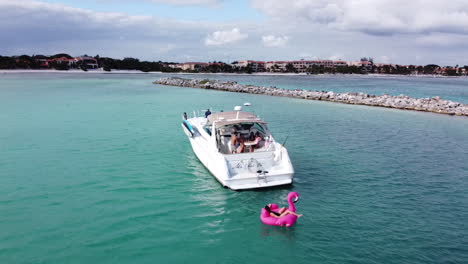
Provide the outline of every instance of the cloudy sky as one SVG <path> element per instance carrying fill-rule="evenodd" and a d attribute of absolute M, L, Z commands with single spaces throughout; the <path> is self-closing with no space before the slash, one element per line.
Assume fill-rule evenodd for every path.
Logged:
<path fill-rule="evenodd" d="M 261 60 L 320 59 L 333 59 L 356 60 L 364 56 L 373 57 L 375 61 L 405 64 L 422 64 L 435 63 L 443 65 L 468 65 L 468 0 L 462 0 L 284 0 L 0 0 L 0 55 L 43 54 L 47 55 L 64 52 L 77 56 L 82 54 L 106 56 L 118 58 L 135 57 L 145 60 L 184 61 L 229 61 L 246 59 Z"/>

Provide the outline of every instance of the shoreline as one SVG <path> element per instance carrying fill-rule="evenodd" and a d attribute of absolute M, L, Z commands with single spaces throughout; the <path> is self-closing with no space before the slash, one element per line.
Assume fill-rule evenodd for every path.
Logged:
<path fill-rule="evenodd" d="M 381 107 L 424 112 L 429 112 L 441 114 L 463 116 L 468 116 L 468 104 L 464 104 L 442 99 L 438 96 L 430 98 L 414 98 L 403 95 L 396 96 L 386 95 L 371 95 L 364 93 L 336 93 L 332 91 L 327 91 L 291 90 L 273 87 L 269 87 L 249 85 L 242 85 L 235 82 L 223 82 L 215 80 L 201 79 L 185 79 L 177 77 L 171 77 L 167 78 L 162 78 L 153 82 L 153 84 L 215 90 L 222 91 L 242 93 L 256 94 L 281 97 L 286 97 L 309 100 L 327 101 L 340 103 Z"/>
<path fill-rule="evenodd" d="M 200 73 L 174 72 L 144 72 L 137 70 L 119 70 L 105 71 L 101 69 L 84 71 L 82 70 L 59 70 L 47 69 L 39 70 L 17 69 L 13 69 L 9 70 L 0 70 L 0 74 L 18 74 L 37 73 L 78 74 L 161 74 L 184 75 L 212 75 L 217 76 L 221 75 L 230 76 L 293 76 L 302 77 L 306 76 L 319 77 L 329 77 L 333 76 L 338 77 L 359 77 L 382 78 L 400 77 L 413 78 L 440 78 L 463 79 L 468 79 L 468 76 L 455 76 L 433 75 L 409 75 L 387 74 L 379 74 L 375 73 L 365 74 L 332 74 L 328 73 L 324 74 L 290 73 L 271 73 L 267 72 L 249 73 Z"/>

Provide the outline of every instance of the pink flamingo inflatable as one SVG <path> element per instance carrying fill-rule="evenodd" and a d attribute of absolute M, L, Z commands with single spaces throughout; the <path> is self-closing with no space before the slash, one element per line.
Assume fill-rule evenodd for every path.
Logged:
<path fill-rule="evenodd" d="M 272 216 L 271 217 L 269 212 L 264 208 L 262 208 L 261 211 L 260 218 L 263 223 L 268 225 L 281 226 L 291 227 L 296 221 L 298 217 L 292 214 L 288 214 L 282 217 L 278 218 Z M 299 196 L 297 192 L 290 192 L 288 195 L 287 199 L 289 207 L 288 210 L 296 213 L 296 209 L 294 203 L 295 201 L 296 203 L 299 198 Z M 277 204 L 271 204 L 270 209 L 272 210 L 270 211 L 278 212 L 279 208 Z"/>

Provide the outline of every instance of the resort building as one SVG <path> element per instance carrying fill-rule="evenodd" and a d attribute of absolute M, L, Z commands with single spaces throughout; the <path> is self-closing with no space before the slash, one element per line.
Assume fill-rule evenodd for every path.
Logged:
<path fill-rule="evenodd" d="M 75 61 L 75 59 L 70 59 L 66 57 L 61 57 L 59 58 L 49 59 L 48 62 L 49 65 L 51 62 L 56 62 L 58 64 L 68 64 L 69 67 L 70 65 L 70 67 L 74 65 Z"/>
<path fill-rule="evenodd" d="M 316 66 L 328 68 L 333 68 L 334 66 L 334 62 L 331 60 L 298 60 L 300 61 L 295 61 L 291 62 L 297 72 L 307 72 L 307 70 L 311 67 L 315 65 Z"/>
<path fill-rule="evenodd" d="M 374 63 L 370 61 L 364 60 L 360 60 L 362 61 L 350 62 L 349 61 L 348 66 L 356 66 L 361 68 L 362 70 L 366 72 L 370 72 L 372 69 L 374 65 Z"/>
<path fill-rule="evenodd" d="M 286 65 L 290 62 L 286 61 L 269 61 L 265 63 L 265 67 L 266 71 L 273 72 L 282 72 L 286 71 Z"/>
<path fill-rule="evenodd" d="M 98 68 L 98 64 L 97 60 L 93 57 L 87 56 L 84 56 L 80 57 L 75 57 L 77 58 L 73 59 L 74 63 L 76 63 L 80 62 L 82 66 L 83 66 L 89 69 L 96 69 Z"/>
<path fill-rule="evenodd" d="M 265 70 L 265 64 L 267 64 L 263 61 L 243 60 L 245 61 L 239 61 L 233 65 L 235 65 L 235 67 L 250 67 L 252 70 L 252 72 L 264 72 Z"/>
<path fill-rule="evenodd" d="M 334 65 L 335 67 L 339 67 L 348 66 L 348 63 L 345 61 L 334 61 Z"/>
<path fill-rule="evenodd" d="M 240 69 L 241 68 L 250 68 L 244 70 L 251 70 L 251 72 L 289 72 L 293 71 L 299 73 L 305 73 L 314 71 L 313 67 L 328 68 L 333 68 L 349 66 L 355 66 L 360 67 L 362 71 L 369 72 L 373 70 L 373 62 L 368 61 L 348 62 L 340 60 L 308 60 L 300 59 L 302 60 L 286 61 L 266 61 L 245 60 L 237 61 L 232 64 L 227 64 L 232 67 Z M 178 68 L 185 70 L 201 70 L 211 65 L 226 65 L 223 63 L 212 63 L 192 62 L 188 62 L 172 66 L 170 67 Z"/>
<path fill-rule="evenodd" d="M 39 67 L 42 68 L 49 68 L 49 60 L 44 58 L 40 58 L 42 59 L 36 59 L 36 62 L 39 63 Z"/>
<path fill-rule="evenodd" d="M 50 59 L 46 58 L 40 58 L 36 59 L 36 62 L 39 63 L 39 67 L 42 68 L 49 68 L 54 66 L 55 63 L 55 65 L 59 65 L 66 66 L 70 68 L 77 68 L 81 66 L 85 67 L 88 69 L 96 69 L 100 66 L 98 66 L 98 61 L 94 57 L 86 56 L 79 57 L 73 58 L 69 58 L 64 56 L 62 57 Z"/>
<path fill-rule="evenodd" d="M 168 67 L 174 69 L 181 68 L 181 65 L 183 64 L 173 63 L 166 63 L 162 64 L 166 67 Z"/>
<path fill-rule="evenodd" d="M 303 73 L 308 71 L 309 68 L 315 65 L 320 67 L 331 68 L 343 66 L 347 66 L 347 62 L 343 61 L 321 60 L 305 60 L 301 60 L 293 61 L 268 61 L 265 65 L 265 69 L 270 72 L 283 72 L 287 70 L 286 65 L 291 64 L 297 73 L 298 72 Z"/>
<path fill-rule="evenodd" d="M 311 61 L 300 60 L 298 61 L 294 61 L 290 62 L 293 66 L 296 72 L 298 72 L 302 73 L 307 72 L 307 68 L 312 65 L 313 62 Z"/>
<path fill-rule="evenodd" d="M 188 62 L 184 63 L 178 65 L 180 66 L 177 68 L 181 68 L 183 70 L 190 70 L 194 71 L 195 70 L 199 70 L 209 65 L 207 64 L 209 63 L 197 62 Z"/>

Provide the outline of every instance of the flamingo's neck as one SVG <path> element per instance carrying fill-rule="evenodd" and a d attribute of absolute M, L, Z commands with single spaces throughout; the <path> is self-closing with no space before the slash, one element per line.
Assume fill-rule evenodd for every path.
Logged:
<path fill-rule="evenodd" d="M 288 210 L 293 212 L 297 211 L 296 210 L 295 206 L 292 200 L 292 196 L 290 199 L 288 196 L 288 204 L 289 206 Z"/>

